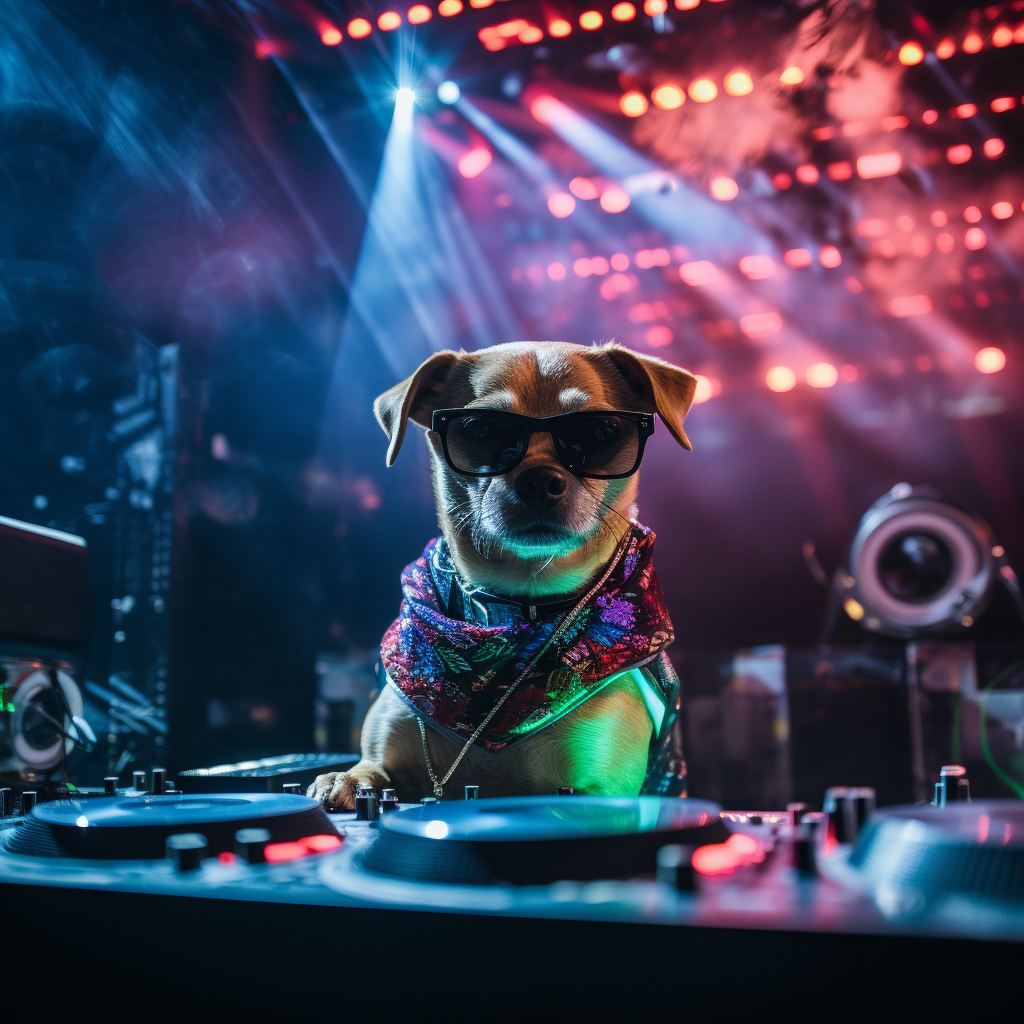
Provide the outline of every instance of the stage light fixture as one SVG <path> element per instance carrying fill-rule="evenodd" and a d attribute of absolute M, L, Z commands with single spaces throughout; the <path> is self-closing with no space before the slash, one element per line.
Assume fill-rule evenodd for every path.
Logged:
<path fill-rule="evenodd" d="M 656 106 L 665 110 L 672 110 L 677 108 L 685 102 L 685 94 L 679 86 L 670 83 L 666 83 L 655 88 L 652 93 L 652 99 Z"/>
<path fill-rule="evenodd" d="M 977 32 L 971 31 L 965 38 L 962 45 L 964 51 L 971 54 L 979 52 L 983 46 L 983 39 Z"/>
<path fill-rule="evenodd" d="M 566 19 L 555 19 L 549 24 L 548 29 L 549 34 L 554 38 L 563 38 L 569 36 L 572 30 L 571 24 Z"/>
<path fill-rule="evenodd" d="M 438 7 L 438 13 L 443 17 L 452 17 L 460 13 L 463 9 L 463 3 L 459 0 L 442 0 Z"/>
<path fill-rule="evenodd" d="M 726 75 L 723 83 L 726 92 L 730 95 L 739 97 L 749 94 L 753 89 L 753 84 L 751 76 L 745 71 L 741 70 L 735 70 Z"/>
<path fill-rule="evenodd" d="M 620 99 L 620 109 L 626 116 L 633 117 L 639 117 L 647 111 L 648 107 L 648 102 L 645 96 L 637 90 L 632 90 L 623 94 Z"/>
<path fill-rule="evenodd" d="M 614 20 L 621 22 L 629 21 L 636 17 L 636 7 L 631 3 L 625 2 L 621 2 L 614 5 L 611 10 L 611 15 Z"/>
<path fill-rule="evenodd" d="M 392 31 L 400 27 L 402 20 L 401 15 L 393 11 L 385 11 L 377 18 L 378 27 L 383 31 Z"/>
<path fill-rule="evenodd" d="M 407 19 L 411 25 L 422 24 L 432 19 L 432 12 L 430 8 L 422 4 L 417 4 L 409 8 L 407 15 Z"/>
<path fill-rule="evenodd" d="M 599 29 L 603 24 L 603 16 L 597 11 L 591 10 L 582 13 L 579 17 L 579 23 L 582 28 L 586 30 L 593 31 Z"/>
<path fill-rule="evenodd" d="M 324 24 L 321 28 L 320 37 L 323 44 L 327 46 L 337 46 L 342 40 L 342 32 L 331 24 Z"/>
<path fill-rule="evenodd" d="M 792 369 L 784 366 L 777 366 L 772 368 L 767 372 L 765 380 L 769 389 L 775 392 L 780 393 L 788 392 L 794 388 L 796 383 L 796 376 Z"/>
<path fill-rule="evenodd" d="M 347 28 L 349 36 L 354 39 L 359 39 L 368 36 L 372 31 L 372 26 L 365 18 L 355 18 L 348 23 Z"/>
<path fill-rule="evenodd" d="M 667 10 L 668 5 L 666 0 L 644 0 L 644 11 L 646 15 L 653 17 L 663 15 Z"/>
<path fill-rule="evenodd" d="M 864 611 L 859 623 L 868 631 L 908 639 L 953 632 L 972 626 L 985 608 L 997 579 L 1006 584 L 1023 616 L 1024 606 L 1014 572 L 1006 562 L 1004 552 L 983 520 L 944 500 L 932 489 L 900 482 L 870 507 L 860 522 L 848 553 L 847 570 L 838 570 L 833 578 L 825 629 L 825 643 L 830 639 L 839 608 L 852 601 Z"/>
<path fill-rule="evenodd" d="M 909 66 L 918 64 L 922 62 L 924 58 L 924 51 L 920 44 L 913 41 L 902 44 L 898 52 L 898 58 L 901 63 Z"/>
<path fill-rule="evenodd" d="M 962 164 L 968 162 L 972 156 L 972 147 L 966 143 L 949 147 L 946 154 L 948 162 L 952 164 Z"/>
<path fill-rule="evenodd" d="M 1014 211 L 1011 203 L 1005 201 L 1001 201 L 994 204 L 991 209 L 992 216 L 996 219 L 1004 220 L 1012 216 Z"/>
<path fill-rule="evenodd" d="M 710 79 L 704 78 L 692 81 L 688 88 L 689 97 L 696 102 L 705 103 L 715 99 L 718 93 L 717 87 Z"/>
<path fill-rule="evenodd" d="M 947 38 L 941 41 L 936 47 L 935 52 L 937 57 L 944 60 L 949 58 L 955 54 L 956 50 L 956 46 L 952 39 Z"/>
<path fill-rule="evenodd" d="M 987 243 L 987 237 L 984 231 L 978 227 L 969 228 L 965 234 L 964 243 L 965 247 L 970 250 L 978 250 L 984 247 Z"/>
<path fill-rule="evenodd" d="M 411 122 L 412 114 L 415 101 L 415 91 L 408 87 L 400 87 L 395 92 L 395 106 L 394 115 L 395 121 L 400 123 Z"/>
<path fill-rule="evenodd" d="M 987 158 L 994 159 L 1002 155 L 1005 149 L 1005 144 L 1003 140 L 999 138 L 988 138 L 983 145 L 983 152 Z"/>
<path fill-rule="evenodd" d="M 458 102 L 461 96 L 461 91 L 459 85 L 453 81 L 447 80 L 440 83 L 437 89 L 437 96 L 440 102 L 448 105 L 452 105 Z"/>
<path fill-rule="evenodd" d="M 975 366 L 980 373 L 990 374 L 998 372 L 1006 366 L 1006 358 L 1004 352 L 996 347 L 987 347 L 979 350 L 975 358 Z"/>

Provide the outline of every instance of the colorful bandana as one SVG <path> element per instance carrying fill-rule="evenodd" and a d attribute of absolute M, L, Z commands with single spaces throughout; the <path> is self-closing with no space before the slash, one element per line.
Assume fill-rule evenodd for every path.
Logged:
<path fill-rule="evenodd" d="M 599 690 L 610 675 L 648 664 L 674 720 L 679 683 L 661 652 L 674 640 L 674 632 L 652 562 L 654 533 L 635 523 L 624 552 L 606 582 L 579 613 L 563 636 L 551 644 L 486 727 L 476 742 L 495 751 L 557 720 Z M 381 660 L 389 678 L 419 715 L 467 740 L 552 634 L 567 613 L 564 609 L 527 621 L 520 615 L 502 625 L 482 625 L 447 616 L 432 568 L 446 543 L 439 537 L 429 543 L 422 556 L 404 570 L 401 578 L 403 598 L 398 617 L 382 639 Z"/>

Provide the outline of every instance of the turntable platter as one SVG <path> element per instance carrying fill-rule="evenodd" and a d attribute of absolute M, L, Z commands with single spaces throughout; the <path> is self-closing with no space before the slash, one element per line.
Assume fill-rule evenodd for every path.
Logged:
<path fill-rule="evenodd" d="M 705 844 L 725 841 L 729 834 L 720 818 L 720 808 L 712 803 L 693 799 L 640 797 L 634 799 L 575 796 L 490 799 L 425 805 L 386 814 L 380 821 L 378 838 L 360 853 L 360 864 L 364 870 L 409 880 L 478 885 L 498 881 L 521 885 L 538 885 L 566 879 L 624 878 L 653 871 L 658 848 L 669 843 Z"/>
<path fill-rule="evenodd" d="M 264 828 L 270 832 L 272 842 L 291 842 L 314 835 L 337 833 L 318 801 L 289 794 L 234 793 L 193 796 L 168 795 L 61 800 L 36 805 L 22 824 L 0 833 L 0 850 L 10 853 L 39 856 L 123 860 L 164 858 L 167 836 L 188 831 L 205 835 L 211 855 L 233 849 L 235 831 L 245 828 Z"/>

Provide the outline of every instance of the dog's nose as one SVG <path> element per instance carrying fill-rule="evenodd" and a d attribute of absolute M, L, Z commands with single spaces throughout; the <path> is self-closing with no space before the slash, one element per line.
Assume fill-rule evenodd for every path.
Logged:
<path fill-rule="evenodd" d="M 546 466 L 534 466 L 526 469 L 519 473 L 515 481 L 515 491 L 520 500 L 530 508 L 537 512 L 555 505 L 566 492 L 568 480 L 564 473 L 554 467 Z"/>

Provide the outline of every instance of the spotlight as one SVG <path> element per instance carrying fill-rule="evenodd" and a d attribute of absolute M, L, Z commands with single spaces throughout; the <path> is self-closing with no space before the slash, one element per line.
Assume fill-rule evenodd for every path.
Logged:
<path fill-rule="evenodd" d="M 437 96 L 439 101 L 445 104 L 451 105 L 456 103 L 460 100 L 461 92 L 460 87 L 453 81 L 447 80 L 440 83 L 437 89 Z"/>
<path fill-rule="evenodd" d="M 399 87 L 395 93 L 395 107 L 394 116 L 396 121 L 400 121 L 407 122 L 411 121 L 412 113 L 415 101 L 415 91 L 408 87 Z"/>
<path fill-rule="evenodd" d="M 866 630 L 907 639 L 952 632 L 972 626 L 988 603 L 994 583 L 1000 578 L 1011 592 L 1020 611 L 1024 614 L 1017 578 L 986 522 L 941 499 L 931 488 L 900 483 L 872 505 L 862 518 L 848 554 L 849 573 L 838 571 L 833 581 L 825 638 L 827 642 L 840 605 L 857 610 L 853 616 Z"/>

